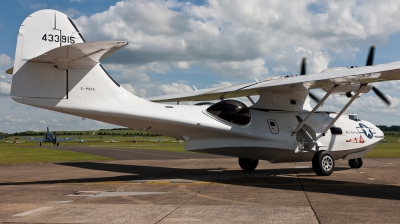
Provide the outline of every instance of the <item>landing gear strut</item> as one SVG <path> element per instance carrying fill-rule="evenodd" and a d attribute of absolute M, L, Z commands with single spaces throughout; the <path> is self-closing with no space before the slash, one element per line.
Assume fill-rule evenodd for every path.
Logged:
<path fill-rule="evenodd" d="M 326 151 L 319 151 L 314 154 L 312 161 L 312 163 L 313 171 L 319 176 L 328 176 L 332 174 L 335 165 L 335 161 L 334 158 L 330 152 Z"/>
<path fill-rule="evenodd" d="M 252 171 L 256 168 L 258 164 L 258 160 L 256 159 L 240 158 L 239 156 L 239 159 L 238 159 L 240 167 L 244 170 L 242 171 Z"/>
<path fill-rule="evenodd" d="M 358 168 L 362 167 L 363 163 L 362 158 L 357 158 L 355 159 L 350 159 L 349 158 L 348 163 L 351 168 Z"/>

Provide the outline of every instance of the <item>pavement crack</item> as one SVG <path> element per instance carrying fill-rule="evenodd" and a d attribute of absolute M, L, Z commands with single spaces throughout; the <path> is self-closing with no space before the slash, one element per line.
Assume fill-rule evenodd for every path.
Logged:
<path fill-rule="evenodd" d="M 220 177 L 218 177 L 218 178 L 211 182 L 202 189 L 198 191 L 189 198 L 174 209 L 159 220 L 156 222 L 155 223 L 155 224 L 159 223 L 175 211 L 181 207 L 194 198 L 201 192 L 205 190 L 212 184 L 217 181 Z"/>
<path fill-rule="evenodd" d="M 301 179 L 297 171 L 297 169 L 295 169 L 296 175 L 302 189 L 302 191 L 303 191 L 306 198 L 313 213 L 316 218 L 318 223 L 321 224 L 321 221 L 320 221 L 316 212 L 313 206 L 307 193 L 304 188 L 303 183 L 302 185 Z"/>

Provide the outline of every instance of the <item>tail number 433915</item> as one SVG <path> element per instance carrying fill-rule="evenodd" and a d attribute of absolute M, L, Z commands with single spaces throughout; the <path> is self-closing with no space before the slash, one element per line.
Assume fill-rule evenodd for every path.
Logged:
<path fill-rule="evenodd" d="M 55 42 L 70 43 L 75 43 L 75 37 L 73 36 L 56 35 L 53 34 L 44 34 L 42 38 L 42 40 L 51 42 Z"/>

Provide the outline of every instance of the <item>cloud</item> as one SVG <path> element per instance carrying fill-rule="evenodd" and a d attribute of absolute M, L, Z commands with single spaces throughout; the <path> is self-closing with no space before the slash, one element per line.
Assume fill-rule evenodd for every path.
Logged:
<path fill-rule="evenodd" d="M 11 90 L 11 84 L 6 82 L 0 81 L 0 96 L 2 95 L 6 96 L 4 95 L 9 95 Z"/>
<path fill-rule="evenodd" d="M 207 4 L 197 5 L 175 1 L 150 1 L 139 0 L 119 2 L 103 12 L 88 16 L 81 16 L 75 20 L 87 40 L 124 40 L 129 42 L 128 47 L 105 61 L 105 63 L 119 65 L 125 76 L 123 83 L 127 83 L 130 78 L 145 82 L 150 81 L 149 73 L 163 73 L 174 67 L 187 70 L 192 65 L 209 69 L 219 76 L 245 80 L 282 73 L 298 73 L 301 57 L 307 57 L 308 73 L 316 73 L 326 69 L 334 59 L 342 58 L 353 60 L 362 43 L 384 44 L 389 36 L 400 32 L 400 26 L 397 22 L 400 18 L 395 9 L 400 6 L 400 2 L 387 0 L 383 2 L 371 1 L 318 1 L 308 0 L 284 2 L 280 1 L 254 1 L 248 2 L 238 1 L 210 0 Z M 141 72 L 127 72 L 133 63 Z M 380 7 L 384 4 L 392 7 Z"/>
<path fill-rule="evenodd" d="M 233 85 L 232 83 L 225 81 L 215 84 L 212 84 L 213 89 L 214 88 L 219 87 L 225 87 Z"/>
<path fill-rule="evenodd" d="M 20 118 L 13 115 L 6 115 L 4 116 L 5 120 L 6 121 L 20 123 L 32 122 L 31 121 L 31 119 L 29 118 Z"/>
<path fill-rule="evenodd" d="M 0 75 L 0 97 L 3 96 L 8 96 L 10 95 L 11 87 L 11 77 L 13 76 L 7 75 Z"/>
<path fill-rule="evenodd" d="M 52 120 L 51 118 L 51 122 L 52 122 L 56 124 L 60 123 L 59 122 L 57 119 L 53 118 Z"/>
<path fill-rule="evenodd" d="M 45 9 L 49 6 L 47 4 L 43 3 L 39 3 L 37 4 L 28 4 L 29 9 L 34 10 L 32 11 L 42 10 L 40 9 Z"/>
<path fill-rule="evenodd" d="M 71 18 L 75 18 L 82 15 L 82 13 L 76 9 L 74 8 L 69 8 L 63 11 L 67 16 Z"/>
<path fill-rule="evenodd" d="M 189 92 L 194 90 L 189 86 L 185 84 L 181 83 L 173 83 L 171 84 L 163 84 L 158 86 L 159 90 L 161 91 L 161 95 L 171 94 L 180 93 Z"/>
<path fill-rule="evenodd" d="M 213 70 L 218 74 L 219 74 L 224 77 L 243 77 L 243 73 L 244 75 L 245 73 L 248 78 L 255 78 L 264 76 L 269 73 L 268 72 L 268 68 L 264 67 L 265 62 L 263 59 L 259 58 L 255 60 L 236 61 L 224 62 L 214 62 L 206 63 L 206 65 L 205 66 Z"/>
<path fill-rule="evenodd" d="M 8 55 L 2 54 L 0 56 L 0 69 L 7 69 L 11 67 L 12 66 L 12 62 L 11 58 Z"/>

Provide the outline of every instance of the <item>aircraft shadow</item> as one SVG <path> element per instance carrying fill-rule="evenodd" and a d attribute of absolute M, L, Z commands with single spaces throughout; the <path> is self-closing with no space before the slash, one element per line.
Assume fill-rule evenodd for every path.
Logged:
<path fill-rule="evenodd" d="M 107 171 L 125 174 L 111 177 L 85 178 L 77 179 L 64 179 L 43 181 L 8 183 L 0 183 L 0 185 L 21 185 L 44 184 L 67 183 L 89 183 L 94 182 L 147 180 L 168 179 L 183 179 L 197 181 L 209 181 L 221 184 L 247 186 L 251 186 L 261 188 L 301 191 L 352 196 L 381 199 L 400 200 L 400 187 L 391 185 L 370 184 L 346 181 L 328 180 L 321 178 L 316 178 L 311 168 L 305 169 L 293 169 L 295 168 L 258 170 L 251 172 L 244 172 L 240 170 L 223 170 L 222 168 L 208 169 L 191 169 L 173 168 L 152 166 L 132 165 L 109 164 L 93 162 L 78 162 L 74 163 L 56 163 L 62 165 L 85 169 Z M 349 168 L 339 168 L 334 171 L 345 170 Z"/>

